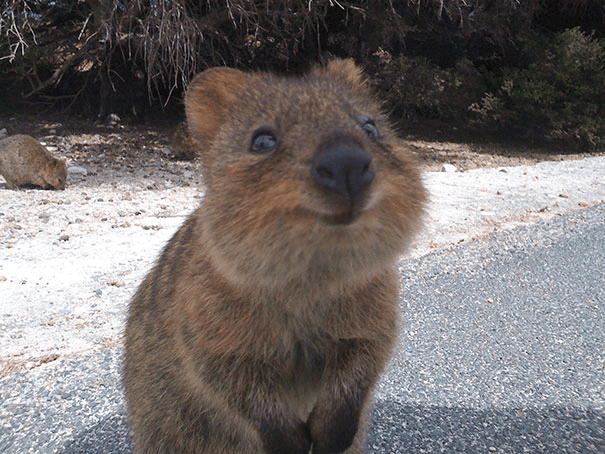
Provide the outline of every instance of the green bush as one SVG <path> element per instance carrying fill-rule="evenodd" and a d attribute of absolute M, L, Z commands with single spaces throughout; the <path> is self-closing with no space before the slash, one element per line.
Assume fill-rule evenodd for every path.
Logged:
<path fill-rule="evenodd" d="M 381 96 L 391 108 L 396 117 L 405 118 L 413 116 L 442 121 L 459 123 L 468 116 L 469 105 L 480 99 L 486 88 L 481 75 L 469 59 L 461 58 L 454 68 L 442 69 L 423 57 L 409 58 L 404 56 L 394 57 L 383 48 L 374 54 L 376 67 L 374 72 L 377 79 L 377 89 L 381 92 Z"/>
<path fill-rule="evenodd" d="M 505 70 L 502 84 L 497 94 L 487 93 L 480 102 L 472 105 L 471 109 L 480 121 L 511 127 L 519 131 L 531 131 L 540 133 L 549 138 L 560 139 L 574 143 L 581 149 L 592 150 L 605 147 L 605 39 L 598 40 L 583 33 L 577 28 L 572 28 L 557 35 L 546 48 L 541 57 L 524 68 L 510 68 Z"/>

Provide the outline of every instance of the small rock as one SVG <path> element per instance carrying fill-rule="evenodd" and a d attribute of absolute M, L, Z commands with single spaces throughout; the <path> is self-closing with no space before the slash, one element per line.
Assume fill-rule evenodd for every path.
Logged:
<path fill-rule="evenodd" d="M 69 235 L 65 234 L 59 237 L 59 241 L 68 241 L 70 239 Z"/>
<path fill-rule="evenodd" d="M 1 130 L 0 128 L 0 139 L 2 139 L 8 136 L 8 133 L 6 128 L 2 128 Z"/>
<path fill-rule="evenodd" d="M 108 285 L 114 286 L 117 287 L 123 287 L 125 286 L 125 282 L 123 281 L 114 280 L 110 280 L 109 282 L 108 280 Z"/>
<path fill-rule="evenodd" d="M 75 175 L 86 176 L 87 174 L 87 169 L 83 167 L 77 166 L 71 166 L 67 168 L 69 176 L 70 175 Z"/>
<path fill-rule="evenodd" d="M 454 172 L 458 172 L 458 171 L 457 167 L 451 164 L 445 163 L 444 163 L 442 167 L 442 172 L 446 172 L 450 173 Z"/>
<path fill-rule="evenodd" d="M 107 116 L 106 120 L 106 124 L 109 125 L 116 125 L 121 122 L 121 118 L 116 114 L 115 113 L 111 113 Z"/>
<path fill-rule="evenodd" d="M 568 198 L 570 197 L 566 194 L 559 194 L 559 197 L 562 198 Z"/>
<path fill-rule="evenodd" d="M 5 276 L 0 276 L 0 282 L 7 281 L 7 277 Z"/>

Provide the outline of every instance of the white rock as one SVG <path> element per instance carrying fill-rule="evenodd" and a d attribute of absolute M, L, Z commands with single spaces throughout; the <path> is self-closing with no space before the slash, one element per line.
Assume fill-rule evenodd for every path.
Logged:
<path fill-rule="evenodd" d="M 442 167 L 442 172 L 458 172 L 458 168 L 451 164 L 445 163 Z"/>

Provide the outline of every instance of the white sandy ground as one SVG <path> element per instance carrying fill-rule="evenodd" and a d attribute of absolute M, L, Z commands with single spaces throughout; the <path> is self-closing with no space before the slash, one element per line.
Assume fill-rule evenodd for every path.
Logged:
<path fill-rule="evenodd" d="M 100 168 L 89 169 L 86 176 L 76 170 L 70 174 L 66 191 L 10 191 L 0 184 L 0 375 L 6 376 L 17 371 L 29 370 L 63 356 L 86 355 L 99 349 L 121 345 L 122 330 L 128 301 L 165 243 L 199 202 L 202 195 L 195 174 L 187 164 L 173 163 L 161 171 L 156 168 L 126 169 L 122 172 Z M 605 156 L 572 161 L 545 162 L 532 166 L 479 169 L 456 173 L 436 172 L 426 173 L 424 177 L 431 199 L 426 218 L 426 228 L 409 251 L 412 256 L 420 256 L 438 248 L 520 225 L 537 221 L 605 201 Z"/>

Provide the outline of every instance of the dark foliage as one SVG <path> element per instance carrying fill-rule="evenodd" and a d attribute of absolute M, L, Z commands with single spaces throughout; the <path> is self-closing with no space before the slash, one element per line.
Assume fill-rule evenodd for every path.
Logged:
<path fill-rule="evenodd" d="M 471 110 L 477 113 L 481 122 L 486 125 L 496 125 L 521 132 L 538 134 L 575 144 L 581 150 L 592 150 L 605 147 L 605 39 L 597 40 L 583 33 L 577 28 L 573 28 L 556 35 L 550 42 L 545 44 L 541 54 L 530 64 L 521 68 L 506 68 L 501 86 L 495 94 L 489 93 L 479 103 L 472 106 Z"/>
<path fill-rule="evenodd" d="M 578 128 L 564 119 L 575 113 L 588 120 L 594 114 L 594 107 L 578 107 L 571 98 L 598 91 L 592 86 L 573 91 L 563 83 L 554 84 L 569 99 L 548 104 L 537 102 L 527 90 L 537 89 L 536 81 L 561 75 L 535 75 L 537 67 L 553 65 L 554 38 L 574 26 L 590 42 L 598 43 L 605 33 L 605 4 L 599 0 L 529 0 L 525 2 L 489 0 L 271 0 L 257 1 L 233 0 L 0 0 L 0 99 L 0 109 L 52 107 L 102 118 L 112 112 L 141 119 L 147 112 L 178 105 L 183 89 L 195 73 L 209 66 L 221 65 L 299 73 L 316 61 L 332 55 L 355 58 L 372 76 L 396 118 L 426 118 L 464 127 L 472 123 L 483 127 L 524 125 L 528 117 L 537 121 L 535 129 L 559 137 L 583 136 L 582 142 L 598 144 L 599 128 Z M 579 73 L 561 78 L 583 85 Z M 551 112 L 560 108 L 567 112 L 558 117 Z M 597 77 L 589 77 L 586 83 L 597 84 Z M 532 113 L 519 106 L 532 106 Z M 506 92 L 511 80 L 515 88 Z"/>

